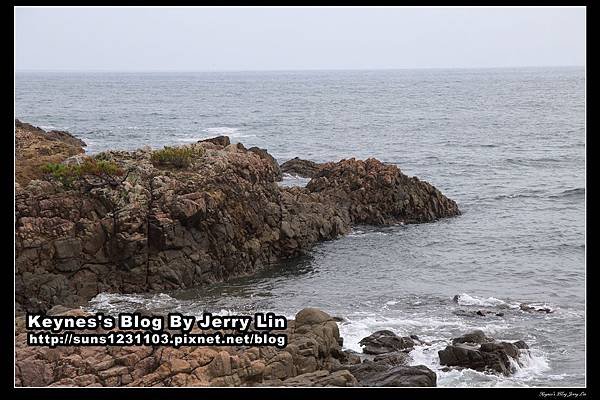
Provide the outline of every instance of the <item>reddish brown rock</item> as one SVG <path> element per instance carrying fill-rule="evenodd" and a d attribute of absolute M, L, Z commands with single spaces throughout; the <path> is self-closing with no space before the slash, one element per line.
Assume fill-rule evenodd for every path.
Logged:
<path fill-rule="evenodd" d="M 177 348 L 154 346 L 111 347 L 107 346 L 75 347 L 27 347 L 23 317 L 18 317 L 16 327 L 16 380 L 19 386 L 255 386 L 260 385 L 293 386 L 355 386 L 356 380 L 348 371 L 334 370 L 344 358 L 339 342 L 340 338 L 336 322 L 327 313 L 314 309 L 300 311 L 295 320 L 289 321 L 287 330 L 279 332 L 288 334 L 288 346 L 282 349 L 271 347 L 227 347 L 189 346 Z M 80 310 L 70 310 L 59 312 L 54 315 L 86 315 Z"/>

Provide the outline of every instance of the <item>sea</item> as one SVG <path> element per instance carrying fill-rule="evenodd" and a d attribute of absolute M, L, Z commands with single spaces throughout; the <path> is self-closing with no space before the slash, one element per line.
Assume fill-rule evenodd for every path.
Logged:
<path fill-rule="evenodd" d="M 159 312 L 244 314 L 268 310 L 292 318 L 303 307 L 317 307 L 343 319 L 339 326 L 345 348 L 361 352 L 358 341 L 376 330 L 389 329 L 400 335 L 415 334 L 429 343 L 411 350 L 411 364 L 428 366 L 437 373 L 439 387 L 531 386 L 581 387 L 585 385 L 586 346 L 585 125 L 585 69 L 577 67 L 552 68 L 455 69 L 319 71 L 130 73 L 17 72 L 15 79 L 15 117 L 46 129 L 66 130 L 85 141 L 90 155 L 108 149 L 130 149 L 184 144 L 223 134 L 235 142 L 266 148 L 280 163 L 297 156 L 318 162 L 373 157 L 398 166 L 405 174 L 426 180 L 458 203 L 463 215 L 426 224 L 389 226 L 355 226 L 348 236 L 318 244 L 307 256 L 265 268 L 254 275 L 202 288 L 147 294 L 99 294 L 87 305 L 88 310 L 115 312 L 142 309 Z M 524 340 L 531 349 L 513 376 L 500 376 L 467 369 L 443 371 L 437 354 L 452 338 L 475 329 L 502 340 Z M 282 185 L 305 185 L 309 180 L 286 174 Z M 484 316 L 473 314 L 479 309 L 493 312 Z M 522 311 L 522 303 L 534 307 L 534 311 Z"/>

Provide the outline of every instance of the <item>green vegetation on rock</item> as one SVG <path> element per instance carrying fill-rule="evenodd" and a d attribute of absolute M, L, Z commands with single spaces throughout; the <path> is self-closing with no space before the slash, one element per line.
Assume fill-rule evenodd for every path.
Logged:
<path fill-rule="evenodd" d="M 47 174 L 51 178 L 58 180 L 66 186 L 70 186 L 75 180 L 83 178 L 85 176 L 95 176 L 110 181 L 119 176 L 123 176 L 124 172 L 120 166 L 113 161 L 98 160 L 92 157 L 86 157 L 81 163 L 75 164 L 47 163 L 41 167 L 43 173 Z"/>
<path fill-rule="evenodd" d="M 154 151 L 151 157 L 152 162 L 156 165 L 170 165 L 179 168 L 186 168 L 192 163 L 195 158 L 201 157 L 204 153 L 204 149 L 193 147 L 175 147 L 165 146 L 163 149 Z"/>

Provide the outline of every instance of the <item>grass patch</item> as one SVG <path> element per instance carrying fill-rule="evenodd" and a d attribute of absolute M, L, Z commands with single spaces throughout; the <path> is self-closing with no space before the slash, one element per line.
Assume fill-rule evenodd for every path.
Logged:
<path fill-rule="evenodd" d="M 187 168 L 196 158 L 201 157 L 204 153 L 204 149 L 193 147 L 173 147 L 165 146 L 163 149 L 154 151 L 151 157 L 153 164 L 158 165 L 169 165 L 178 168 Z"/>
<path fill-rule="evenodd" d="M 59 181 L 66 186 L 72 185 L 74 181 L 82 178 L 86 176 L 95 176 L 108 181 L 113 181 L 115 177 L 123 176 L 124 172 L 115 162 L 103 160 L 98 160 L 92 157 L 88 157 L 78 164 L 72 164 L 50 163 L 46 164 L 41 167 L 43 173 L 47 174 L 51 178 Z"/>

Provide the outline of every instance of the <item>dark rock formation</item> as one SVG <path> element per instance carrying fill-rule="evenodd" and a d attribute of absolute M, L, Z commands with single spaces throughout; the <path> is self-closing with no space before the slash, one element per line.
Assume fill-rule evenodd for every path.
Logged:
<path fill-rule="evenodd" d="M 452 344 L 439 351 L 440 363 L 442 365 L 474 369 L 478 371 L 490 371 L 500 373 L 507 375 L 514 372 L 515 368 L 511 360 L 519 364 L 519 359 L 521 355 L 521 351 L 527 351 L 528 346 L 522 341 L 518 341 L 514 343 L 497 341 L 492 338 L 488 337 L 481 331 L 475 331 L 453 339 Z"/>
<path fill-rule="evenodd" d="M 394 352 L 376 356 L 373 360 L 366 360 L 361 363 L 346 367 L 355 378 L 361 386 L 388 386 L 403 387 L 426 386 L 436 386 L 437 376 L 433 371 L 423 365 L 413 366 L 406 365 L 410 358 L 405 352 Z"/>
<path fill-rule="evenodd" d="M 363 352 L 366 354 L 383 354 L 403 350 L 409 350 L 413 348 L 416 342 L 410 337 L 401 337 L 388 330 L 381 330 L 374 333 L 367 337 L 362 339 L 359 343 L 363 348 Z"/>
<path fill-rule="evenodd" d="M 381 364 L 370 361 L 366 361 L 349 371 L 354 375 L 361 386 L 376 387 L 435 387 L 437 383 L 437 377 L 435 372 L 423 365 L 413 366 L 400 365 L 391 368 Z"/>
<path fill-rule="evenodd" d="M 233 277 L 251 274 L 264 266 L 306 253 L 318 241 L 333 239 L 348 232 L 354 223 L 373 223 L 377 224 L 427 222 L 460 213 L 455 203 L 429 184 L 403 175 L 397 167 L 385 165 L 374 159 L 365 161 L 345 160 L 323 166 L 307 188 L 282 188 L 277 185 L 281 172 L 275 160 L 262 149 L 245 149 L 241 144 L 227 144 L 228 137 L 189 145 L 199 155 L 185 168 L 162 167 L 152 163 L 150 149 L 104 152 L 95 157 L 115 163 L 126 172 L 125 179 L 117 185 L 94 186 L 78 181 L 68 187 L 56 181 L 32 180 L 16 186 L 16 289 L 17 311 L 44 311 L 58 304 L 70 307 L 81 304 L 101 292 L 129 293 L 167 290 L 206 285 Z M 23 165 L 17 163 L 17 174 Z M 17 130 L 18 142 L 22 131 Z"/>
<path fill-rule="evenodd" d="M 486 336 L 484 332 L 480 330 L 476 330 L 465 334 L 457 338 L 452 339 L 452 344 L 468 343 L 477 344 L 481 344 L 494 341 L 494 339 Z"/>
<path fill-rule="evenodd" d="M 281 172 L 290 174 L 298 176 L 310 178 L 314 177 L 322 164 L 316 163 L 311 161 L 305 160 L 296 157 L 292 159 L 285 162 L 281 165 Z"/>
<path fill-rule="evenodd" d="M 424 386 L 436 386 L 437 378 L 435 372 L 422 365 L 414 366 L 408 365 L 410 358 L 408 352 L 413 349 L 414 345 L 423 343 L 414 335 L 410 337 L 401 337 L 388 330 L 380 330 L 362 339 L 359 343 L 363 347 L 363 353 L 377 356 L 371 359 L 367 358 L 362 363 L 344 364 L 340 368 L 347 369 L 357 380 L 361 386 L 396 386 L 401 387 Z"/>

